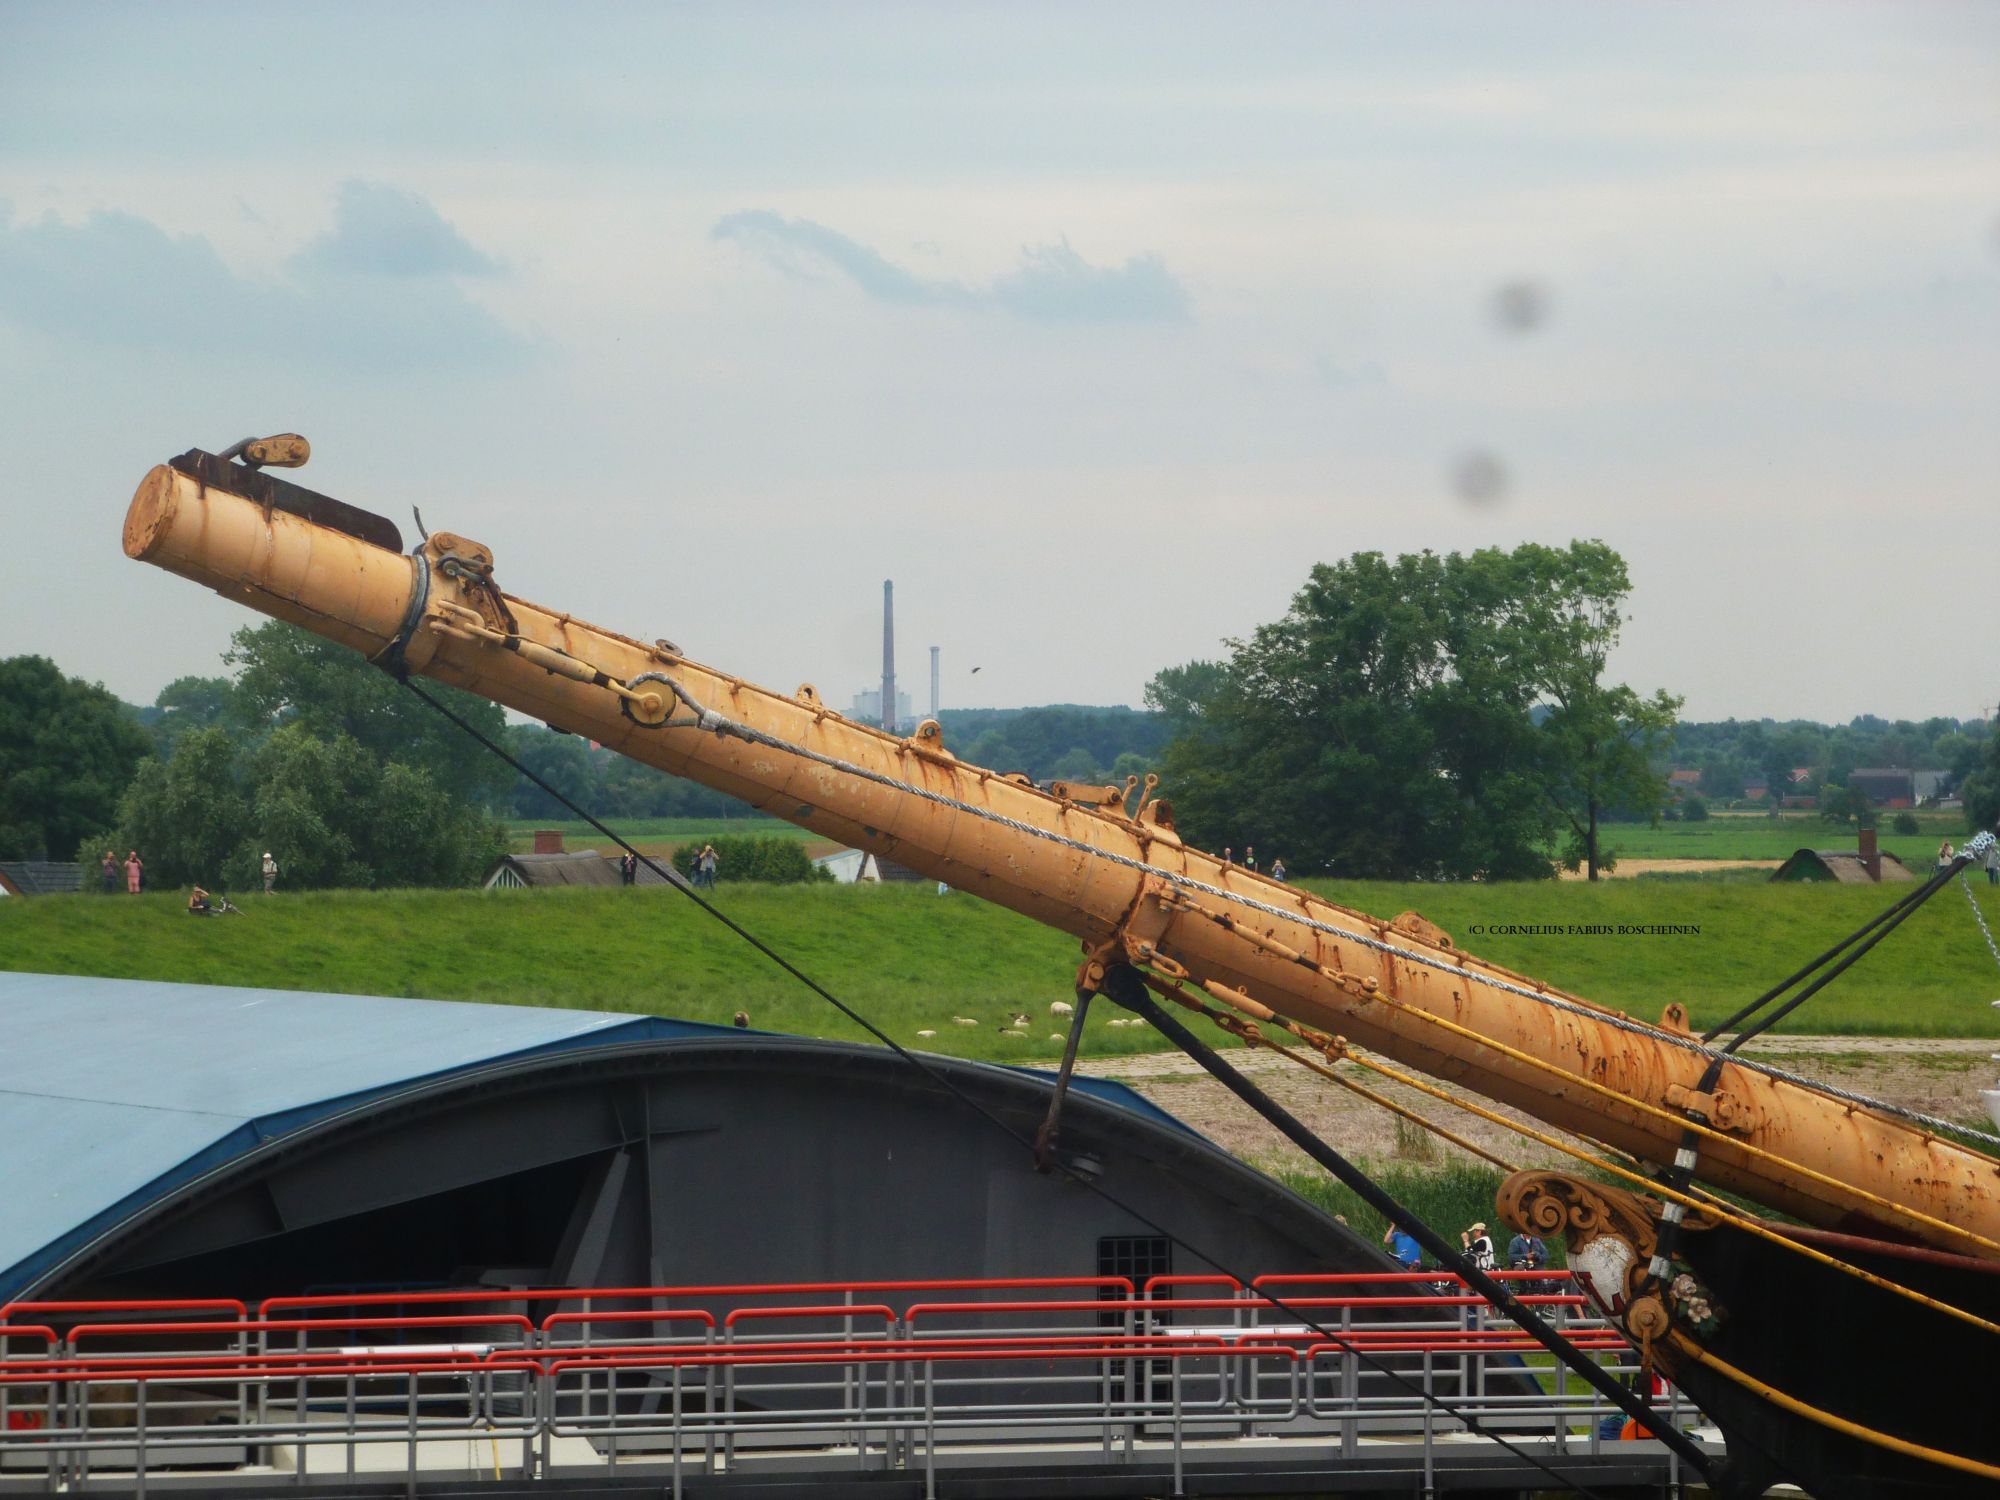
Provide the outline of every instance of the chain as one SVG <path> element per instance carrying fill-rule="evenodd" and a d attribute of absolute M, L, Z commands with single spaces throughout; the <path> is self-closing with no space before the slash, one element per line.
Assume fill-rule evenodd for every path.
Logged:
<path fill-rule="evenodd" d="M 1961 872 L 1960 881 L 1976 922 L 1998 966 L 2000 964 L 2000 945 L 1996 940 L 1985 919 L 1966 875 Z"/>

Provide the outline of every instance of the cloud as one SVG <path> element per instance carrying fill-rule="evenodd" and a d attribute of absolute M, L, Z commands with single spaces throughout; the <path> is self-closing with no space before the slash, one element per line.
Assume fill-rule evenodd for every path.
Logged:
<path fill-rule="evenodd" d="M 971 290 L 952 282 L 923 278 L 895 264 L 870 247 L 812 221 L 786 218 L 765 209 L 730 214 L 712 226 L 711 240 L 736 242 L 757 254 L 782 273 L 802 280 L 817 281 L 821 270 L 830 269 L 844 275 L 872 300 L 904 305 L 970 305 L 977 300 Z"/>
<path fill-rule="evenodd" d="M 0 318 L 52 338 L 127 349 L 170 348 L 243 357 L 310 358 L 378 373 L 408 368 L 509 362 L 527 354 L 531 344 L 470 299 L 446 275 L 340 274 L 313 257 L 294 257 L 286 275 L 268 278 L 238 274 L 200 235 L 175 235 L 136 215 L 106 210 L 73 224 L 48 216 L 18 225 L 0 202 Z"/>
<path fill-rule="evenodd" d="M 893 305 L 996 310 L 1039 322 L 1154 322 L 1187 320 L 1191 303 L 1185 289 L 1157 255 L 1134 257 L 1117 267 L 1095 266 L 1065 242 L 1023 249 L 1021 267 L 981 288 L 946 279 L 924 277 L 892 262 L 875 249 L 826 226 L 805 219 L 788 219 L 766 209 L 729 214 L 713 226 L 710 239 L 741 244 L 785 275 L 818 282 L 829 272 L 845 278 L 871 300 Z"/>
<path fill-rule="evenodd" d="M 1025 317 L 1053 321 L 1184 321 L 1189 315 L 1189 298 L 1158 256 L 1133 257 L 1117 268 L 1092 266 L 1064 241 L 1056 245 L 1025 249 L 1020 270 L 994 281 L 992 294 L 999 306 Z"/>
<path fill-rule="evenodd" d="M 385 184 L 348 180 L 338 190 L 333 229 L 307 244 L 292 260 L 301 271 L 393 276 L 464 275 L 491 276 L 500 270 L 498 263 L 476 249 L 421 195 Z"/>

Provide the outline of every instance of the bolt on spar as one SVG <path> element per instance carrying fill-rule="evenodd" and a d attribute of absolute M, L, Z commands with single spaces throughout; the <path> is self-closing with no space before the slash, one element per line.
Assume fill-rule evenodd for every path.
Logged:
<path fill-rule="evenodd" d="M 1413 912 L 1384 922 L 1228 864 L 1183 842 L 1150 780 L 1137 811 L 1128 811 L 1128 788 L 1058 784 L 1051 790 L 958 760 L 932 720 L 906 738 L 841 717 L 808 685 L 778 694 L 692 660 L 666 639 L 647 643 L 503 592 L 490 549 L 453 532 L 433 531 L 407 554 L 393 523 L 259 471 L 258 464 L 303 461 L 304 440 L 242 445 L 243 464 L 195 450 L 145 475 L 124 522 L 126 553 L 333 640 L 394 671 L 431 677 L 726 793 L 845 845 L 868 849 L 1077 936 L 1100 964 L 1122 962 L 1250 1017 L 1314 1027 L 1662 1169 L 1674 1167 L 1816 1226 L 2000 1264 L 2000 1169 L 1990 1157 L 1907 1121 L 1701 1048 L 1676 1005 L 1656 1024 L 1636 1020 L 1470 956 Z M 1519 1194 L 1514 1211 L 1545 1229 L 1573 1229 L 1612 1188 L 1543 1185 Z M 1642 1228 L 1618 1236 L 1635 1276 L 1655 1249 Z"/>

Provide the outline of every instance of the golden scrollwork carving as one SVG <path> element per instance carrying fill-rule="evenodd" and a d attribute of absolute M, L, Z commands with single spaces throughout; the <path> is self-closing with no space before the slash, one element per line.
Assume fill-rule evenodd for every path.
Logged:
<path fill-rule="evenodd" d="M 1500 1187 L 1496 1206 L 1500 1218 L 1516 1230 L 1547 1238 L 1561 1233 L 1574 1251 L 1606 1234 L 1626 1240 L 1641 1258 L 1651 1255 L 1655 1241 L 1653 1226 L 1659 1204 L 1625 1191 L 1553 1171 L 1523 1171 L 1512 1174 Z"/>
<path fill-rule="evenodd" d="M 1533 1170 L 1514 1173 L 1502 1184 L 1497 1197 L 1497 1215 L 1512 1228 L 1546 1238 L 1560 1232 L 1574 1251 L 1602 1236 L 1611 1234 L 1628 1242 L 1641 1260 L 1652 1256 L 1656 1243 L 1654 1227 L 1662 1206 L 1657 1199 L 1558 1172 Z M 1688 1211 L 1683 1227 L 1694 1232 L 1709 1229 L 1714 1222 L 1698 1209 Z"/>

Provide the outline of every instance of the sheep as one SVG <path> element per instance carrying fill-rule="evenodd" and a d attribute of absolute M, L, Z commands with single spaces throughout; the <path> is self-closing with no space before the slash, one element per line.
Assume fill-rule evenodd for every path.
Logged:
<path fill-rule="evenodd" d="M 921 1029 L 915 1034 L 921 1038 L 934 1038 L 937 1034 L 936 1029 Z"/>
<path fill-rule="evenodd" d="M 1061 1000 L 1051 1001 L 1049 1008 L 1051 1014 L 1057 1016 L 1071 1016 L 1075 1009 L 1072 1003 Z"/>
<path fill-rule="evenodd" d="M 1054 1042 L 1063 1043 L 1067 1041 L 1066 1034 L 1061 1032 L 1054 1032 L 1049 1034 L 1049 1040 Z"/>
<path fill-rule="evenodd" d="M 1009 1017 L 1010 1024 L 1017 1026 L 1025 1026 L 1030 1023 L 1031 1017 L 1026 1013 L 1012 1013 Z"/>
<path fill-rule="evenodd" d="M 952 1019 L 955 1025 L 963 1027 L 976 1027 L 980 1024 L 978 1020 L 972 1018 L 960 1016 L 954 1016 Z"/>

